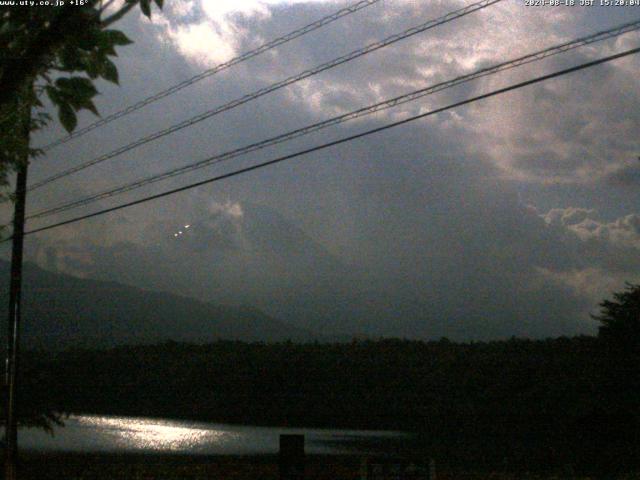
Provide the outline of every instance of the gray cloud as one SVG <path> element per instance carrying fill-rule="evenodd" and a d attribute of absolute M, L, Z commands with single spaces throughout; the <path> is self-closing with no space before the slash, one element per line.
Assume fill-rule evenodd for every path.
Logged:
<path fill-rule="evenodd" d="M 333 331 L 423 337 L 486 338 L 515 335 L 539 336 L 595 332 L 588 314 L 602 298 L 638 272 L 637 211 L 609 214 L 618 186 L 610 180 L 628 167 L 628 158 L 635 158 L 638 97 L 637 60 L 631 59 L 443 114 L 294 161 L 115 214 L 29 238 L 28 257 L 49 268 L 188 295 L 215 302 L 250 304 L 298 325 Z M 34 193 L 29 204 L 34 209 L 174 167 L 497 62 L 602 28 L 611 18 L 596 21 L 589 9 L 524 10 L 518 1 L 506 3 L 386 49 L 205 122 Z M 56 150 L 32 170 L 34 179 L 91 157 L 355 48 L 453 9 L 464 2 L 397 2 L 384 2 L 264 56 L 238 66 Z M 122 25 L 137 42 L 121 51 L 122 88 L 103 86 L 98 108 L 106 114 L 200 71 L 219 56 L 242 51 L 337 9 L 334 2 L 263 6 L 252 3 L 239 14 L 212 13 L 198 3 L 151 23 L 131 15 Z M 231 164 L 208 168 L 122 197 L 133 198 L 350 134 L 399 118 L 625 47 L 625 39 L 454 89 L 421 101 L 250 156 Z M 207 58 L 207 43 L 187 46 L 189 36 L 179 36 L 193 25 L 227 45 Z M 549 206 L 548 188 L 562 190 Z M 40 138 L 54 138 L 61 131 L 53 129 Z M 580 191 L 584 202 L 571 201 Z"/>
<path fill-rule="evenodd" d="M 608 185 L 614 187 L 640 187 L 640 164 L 627 164 L 612 172 L 607 176 L 605 180 Z"/>

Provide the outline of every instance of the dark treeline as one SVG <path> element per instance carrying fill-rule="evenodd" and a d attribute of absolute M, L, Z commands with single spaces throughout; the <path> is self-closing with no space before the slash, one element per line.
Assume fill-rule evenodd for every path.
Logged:
<path fill-rule="evenodd" d="M 360 341 L 344 344 L 243 343 L 222 341 L 206 345 L 169 343 L 153 346 L 133 346 L 102 350 L 74 350 L 55 353 L 34 351 L 24 355 L 24 404 L 47 404 L 68 412 L 169 417 L 260 425 L 333 427 L 408 430 L 418 434 L 411 446 L 452 464 L 474 464 L 475 468 L 558 468 L 567 464 L 606 471 L 632 468 L 640 453 L 638 435 L 640 359 L 639 352 L 614 350 L 592 336 L 531 341 L 515 339 L 485 343 L 456 344 L 444 339 L 437 342 L 394 340 Z"/>

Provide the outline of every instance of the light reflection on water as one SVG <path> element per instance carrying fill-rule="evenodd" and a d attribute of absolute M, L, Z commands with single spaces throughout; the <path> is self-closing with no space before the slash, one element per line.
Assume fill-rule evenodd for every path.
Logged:
<path fill-rule="evenodd" d="M 339 443 L 327 443 L 346 438 L 397 437 L 403 435 L 396 432 L 352 431 L 342 430 L 306 429 L 291 429 L 243 426 L 148 418 L 89 415 L 74 415 L 65 420 L 65 428 L 56 428 L 54 437 L 36 429 L 21 429 L 19 433 L 19 443 L 21 448 L 40 451 L 145 453 L 228 454 L 235 455 L 277 453 L 279 446 L 279 435 L 283 433 L 305 433 L 305 450 L 309 453 L 343 453 L 348 450 L 339 448 Z"/>
<path fill-rule="evenodd" d="M 233 433 L 214 429 L 207 429 L 190 426 L 184 426 L 177 422 L 154 419 L 92 416 L 73 417 L 80 427 L 89 429 L 99 434 L 111 437 L 116 445 L 129 449 L 149 451 L 179 452 L 192 450 L 202 444 L 228 442 Z"/>

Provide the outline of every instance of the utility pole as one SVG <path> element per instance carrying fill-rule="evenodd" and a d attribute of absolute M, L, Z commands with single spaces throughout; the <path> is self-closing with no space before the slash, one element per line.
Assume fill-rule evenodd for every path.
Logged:
<path fill-rule="evenodd" d="M 19 359 L 19 340 L 21 312 L 21 299 L 23 248 L 28 164 L 29 154 L 29 142 L 31 119 L 31 105 L 32 85 L 30 84 L 24 100 L 24 112 L 19 112 L 18 117 L 19 124 L 15 134 L 22 136 L 25 143 L 21 152 L 20 163 L 17 168 L 13 225 L 11 269 L 7 342 L 6 372 L 5 379 L 5 480 L 17 480 L 17 424 L 16 393 Z"/>

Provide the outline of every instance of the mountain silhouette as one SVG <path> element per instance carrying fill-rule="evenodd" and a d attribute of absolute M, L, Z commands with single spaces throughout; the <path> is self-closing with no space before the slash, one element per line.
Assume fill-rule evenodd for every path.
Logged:
<path fill-rule="evenodd" d="M 28 262 L 24 268 L 21 343 L 28 348 L 57 349 L 71 347 L 100 347 L 138 343 L 155 343 L 169 340 L 200 343 L 210 342 L 219 339 L 251 341 L 306 341 L 317 338 L 312 332 L 286 324 L 254 308 L 223 306 L 163 292 L 149 291 L 110 281 L 91 280 L 48 271 Z M 7 316 L 9 263 L 0 260 L 0 283 L 2 290 L 0 301 L 0 314 L 4 320 Z"/>

